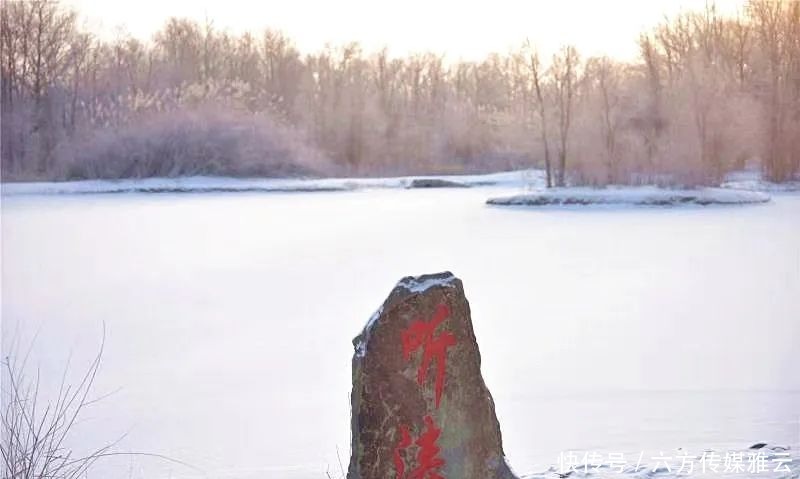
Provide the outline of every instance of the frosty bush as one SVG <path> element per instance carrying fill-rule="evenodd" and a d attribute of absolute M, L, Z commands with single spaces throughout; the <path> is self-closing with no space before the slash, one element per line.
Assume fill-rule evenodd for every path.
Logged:
<path fill-rule="evenodd" d="M 62 161 L 63 176 L 68 179 L 107 178 L 139 178 L 157 176 L 199 175 L 256 176 L 274 177 L 331 175 L 336 170 L 333 164 L 322 154 L 307 146 L 298 133 L 273 121 L 265 114 L 252 114 L 225 110 L 215 106 L 197 109 L 184 109 L 166 113 L 148 115 L 135 122 L 120 127 L 98 130 L 75 144 Z"/>

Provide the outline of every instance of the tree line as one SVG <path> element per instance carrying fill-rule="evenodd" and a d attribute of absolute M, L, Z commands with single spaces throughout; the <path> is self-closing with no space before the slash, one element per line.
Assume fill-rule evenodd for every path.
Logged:
<path fill-rule="evenodd" d="M 481 61 L 449 61 L 442 55 L 427 53 L 396 57 L 383 50 L 366 54 L 356 42 L 302 54 L 284 34 L 273 30 L 235 34 L 217 29 L 213 23 L 172 17 L 147 41 L 123 34 L 106 41 L 79 27 L 79 13 L 50 0 L 3 0 L 0 24 L 2 176 L 6 179 L 61 179 L 141 177 L 165 175 L 210 174 L 267 176 L 453 173 L 534 167 L 546 169 L 548 185 L 630 183 L 717 184 L 728 171 L 754 165 L 773 181 L 793 180 L 800 172 L 800 0 L 751 0 L 734 17 L 722 15 L 713 5 L 666 19 L 637 39 L 641 58 L 629 63 L 606 57 L 585 58 L 571 45 L 545 59 L 529 41 L 514 51 L 490 55 Z"/>

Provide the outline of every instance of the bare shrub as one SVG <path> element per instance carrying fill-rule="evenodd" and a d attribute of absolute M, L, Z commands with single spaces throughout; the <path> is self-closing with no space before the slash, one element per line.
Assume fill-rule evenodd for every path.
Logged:
<path fill-rule="evenodd" d="M 65 444 L 81 413 L 95 401 L 89 397 L 100 366 L 103 352 L 103 341 L 99 350 L 76 384 L 67 384 L 68 366 L 64 371 L 58 391 L 54 401 L 44 401 L 40 393 L 40 378 L 38 370 L 34 378 L 25 374 L 27 357 L 20 359 L 14 352 L 3 359 L 2 416 L 0 447 L 3 463 L 2 478 L 15 479 L 54 478 L 69 479 L 80 477 L 101 457 L 111 452 L 115 443 L 107 444 L 86 455 L 76 455 Z"/>
<path fill-rule="evenodd" d="M 102 361 L 105 343 L 105 332 L 97 353 L 83 371 L 79 373 L 77 382 L 72 382 L 68 379 L 73 373 L 68 360 L 63 371 L 55 397 L 47 397 L 39 370 L 33 375 L 29 375 L 27 363 L 30 350 L 23 356 L 18 355 L 18 348 L 12 343 L 0 366 L 2 370 L 2 387 L 0 391 L 0 454 L 2 458 L 2 471 L 0 475 L 3 479 L 76 479 L 84 476 L 98 460 L 118 456 L 145 456 L 177 464 L 201 472 L 189 464 L 158 454 L 142 452 L 120 452 L 115 449 L 124 437 L 93 448 L 87 447 L 88 453 L 80 453 L 71 447 L 76 427 L 90 407 L 109 396 L 92 397 L 93 389 Z"/>

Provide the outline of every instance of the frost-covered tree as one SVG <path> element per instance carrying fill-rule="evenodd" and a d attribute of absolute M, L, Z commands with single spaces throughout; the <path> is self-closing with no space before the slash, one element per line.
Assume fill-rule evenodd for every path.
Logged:
<path fill-rule="evenodd" d="M 530 42 L 507 54 L 493 54 L 480 61 L 458 61 L 436 53 L 393 56 L 388 49 L 365 53 L 357 43 L 328 47 L 316 52 L 300 52 L 288 36 L 273 30 L 235 34 L 217 29 L 212 18 L 201 22 L 171 17 L 151 39 L 135 38 L 123 32 L 105 41 L 80 28 L 77 12 L 50 0 L 0 0 L 0 114 L 2 170 L 5 179 L 173 175 L 201 173 L 238 175 L 454 173 L 540 166 L 546 171 L 547 184 L 644 182 L 715 183 L 728 171 L 756 161 L 770 179 L 783 181 L 800 173 L 800 4 L 797 0 L 753 0 L 734 17 L 724 17 L 713 6 L 667 19 L 639 37 L 640 59 L 626 64 L 602 57 L 581 61 L 578 50 L 566 46 L 547 62 Z"/>

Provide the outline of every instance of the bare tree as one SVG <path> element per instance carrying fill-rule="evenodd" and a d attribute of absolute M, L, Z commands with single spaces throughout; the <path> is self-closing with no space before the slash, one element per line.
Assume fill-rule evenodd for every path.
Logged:
<path fill-rule="evenodd" d="M 723 44 L 724 51 L 723 53 L 726 65 L 731 70 L 736 77 L 739 89 L 744 92 L 751 69 L 750 60 L 752 45 L 752 26 L 738 13 L 735 19 L 723 20 L 726 24 L 723 30 L 726 37 Z"/>
<path fill-rule="evenodd" d="M 770 179 L 781 181 L 790 177 L 798 154 L 791 146 L 789 127 L 792 106 L 798 104 L 798 92 L 800 53 L 798 36 L 800 32 L 800 2 L 789 0 L 754 0 L 748 4 L 748 12 L 754 24 L 754 29 L 766 64 L 763 73 L 767 93 L 763 99 L 767 118 L 767 132 L 764 170 Z"/>
<path fill-rule="evenodd" d="M 10 109 L 4 119 L 13 123 L 6 128 L 12 143 L 6 145 L 4 151 L 7 155 L 20 157 L 24 161 L 28 155 L 13 148 L 15 133 L 7 130 L 15 126 L 13 122 L 26 121 L 14 115 L 18 101 L 27 98 L 31 100 L 30 123 L 27 128 L 22 127 L 20 133 L 36 155 L 35 168 L 42 173 L 51 167 L 52 155 L 56 140 L 55 99 L 51 93 L 51 88 L 64 78 L 68 68 L 70 52 L 69 45 L 75 30 L 76 14 L 70 10 L 65 10 L 53 2 L 45 0 L 17 1 L 2 0 L 2 19 L 3 81 L 5 88 L 3 107 Z M 4 157 L 4 163 L 14 169 L 19 166 L 24 168 L 29 165 L 18 165 L 13 159 Z"/>
<path fill-rule="evenodd" d="M 553 186 L 553 175 L 550 156 L 550 151 L 548 139 L 547 106 L 545 102 L 544 87 L 543 82 L 544 82 L 542 69 L 538 54 L 535 50 L 531 50 L 528 55 L 528 66 L 531 79 L 536 100 L 536 110 L 538 114 L 540 125 L 540 135 L 544 156 L 546 179 L 546 186 L 549 188 Z M 527 44 L 527 48 L 530 48 L 530 44 Z"/>
<path fill-rule="evenodd" d="M 562 48 L 560 52 L 553 57 L 553 62 L 550 70 L 556 92 L 560 147 L 558 159 L 559 161 L 556 178 L 556 186 L 565 186 L 565 177 L 566 173 L 570 128 L 572 124 L 573 110 L 577 94 L 580 60 L 576 49 L 570 45 Z"/>
<path fill-rule="evenodd" d="M 656 49 L 654 40 L 650 35 L 642 34 L 639 40 L 640 53 L 644 62 L 642 70 L 646 86 L 643 98 L 644 107 L 631 120 L 631 126 L 641 137 L 644 145 L 645 157 L 644 169 L 651 173 L 655 172 L 660 139 L 666 126 L 666 120 L 663 113 L 663 95 L 664 85 L 662 70 L 662 61 Z M 671 65 L 671 61 L 668 56 L 666 64 Z"/>
<path fill-rule="evenodd" d="M 619 132 L 621 124 L 621 83 L 624 72 L 621 66 L 615 63 L 609 57 L 591 58 L 587 61 L 585 74 L 586 82 L 596 95 L 598 100 L 599 106 L 598 110 L 601 124 L 605 159 L 606 181 L 612 184 L 620 180 Z"/>
<path fill-rule="evenodd" d="M 714 120 L 718 115 L 723 97 L 727 86 L 721 68 L 723 64 L 723 32 L 724 24 L 713 5 L 709 5 L 702 13 L 687 14 L 679 25 L 684 25 L 687 32 L 684 37 L 687 44 L 681 46 L 682 50 L 679 67 L 683 78 L 687 79 L 698 146 L 699 171 L 707 178 L 699 178 L 702 183 L 720 181 L 722 172 L 720 152 L 720 129 L 722 125 Z"/>
<path fill-rule="evenodd" d="M 14 171 L 17 165 L 14 160 L 21 154 L 16 149 L 18 132 L 12 127 L 18 122 L 15 116 L 16 98 L 19 94 L 19 85 L 21 72 L 18 71 L 20 61 L 23 35 L 20 30 L 23 26 L 19 18 L 25 15 L 18 10 L 26 8 L 24 4 L 14 3 L 4 0 L 0 6 L 0 68 L 2 68 L 2 83 L 0 92 L 2 105 L 0 112 L 2 119 L 0 123 L 0 137 L 2 137 L 2 149 L 0 153 L 2 160 L 2 166 L 5 171 Z"/>

